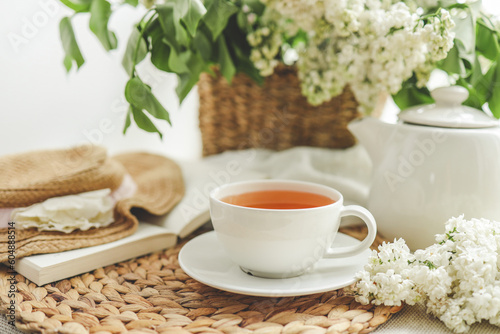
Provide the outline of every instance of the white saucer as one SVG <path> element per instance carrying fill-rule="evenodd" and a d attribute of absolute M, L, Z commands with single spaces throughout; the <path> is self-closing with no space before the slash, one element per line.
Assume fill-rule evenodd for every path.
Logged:
<path fill-rule="evenodd" d="M 228 257 L 219 242 L 214 231 L 210 231 L 195 238 L 184 245 L 179 254 L 179 262 L 182 269 L 191 277 L 207 285 L 226 291 L 248 295 L 273 297 L 284 296 L 298 296 L 334 290 L 350 285 L 356 281 L 354 276 L 366 264 L 371 253 L 369 249 L 356 256 L 337 259 L 322 259 L 310 270 L 301 276 L 283 279 L 269 279 L 256 277 L 246 274 L 234 263 Z M 334 241 L 341 247 L 355 245 L 361 241 L 339 232 Z"/>

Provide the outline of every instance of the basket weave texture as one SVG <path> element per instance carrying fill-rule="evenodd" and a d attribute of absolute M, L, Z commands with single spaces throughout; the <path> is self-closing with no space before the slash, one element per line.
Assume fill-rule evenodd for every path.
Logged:
<path fill-rule="evenodd" d="M 395 313 L 401 310 L 402 306 L 361 305 L 343 289 L 303 296 L 274 298 L 249 296 L 231 293 L 209 287 L 187 276 L 179 266 L 177 257 L 182 244 L 168 250 L 103 268 L 75 277 L 39 287 L 20 275 L 16 275 L 18 292 L 15 297 L 16 313 L 16 326 L 23 331 L 33 333 L 60 333 L 73 334 L 96 333 L 145 333 L 194 334 L 201 333 L 224 334 L 275 334 L 316 333 L 320 334 L 357 333 L 369 333 L 386 321 Z M 10 303 L 8 274 L 0 269 L 0 313 L 7 313 Z M 367 228 L 348 228 L 340 231 L 358 238 L 363 238 Z M 373 246 L 383 242 L 379 236 Z"/>
<path fill-rule="evenodd" d="M 354 145 L 355 139 L 346 127 L 349 122 L 360 115 L 357 110 L 358 105 L 351 91 L 347 89 L 339 96 L 318 106 L 311 106 L 301 92 L 298 76 L 295 67 L 282 65 L 276 68 L 274 74 L 266 78 L 264 85 L 260 86 L 244 74 L 238 73 L 230 84 L 221 76 L 214 77 L 204 73 L 198 83 L 198 91 L 200 99 L 199 116 L 199 124 L 202 136 L 203 152 L 205 156 L 231 150 L 254 148 L 262 148 L 281 150 L 296 146 L 308 146 L 332 148 L 346 148 Z"/>

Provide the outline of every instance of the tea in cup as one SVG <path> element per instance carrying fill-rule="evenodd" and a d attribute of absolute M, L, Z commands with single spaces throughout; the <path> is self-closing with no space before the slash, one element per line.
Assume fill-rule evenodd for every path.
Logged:
<path fill-rule="evenodd" d="M 306 182 L 286 180 L 258 180 L 225 184 L 210 193 L 210 213 L 215 232 L 219 241 L 233 262 L 240 266 L 243 271 L 254 276 L 269 278 L 284 278 L 298 276 L 310 269 L 322 258 L 336 258 L 354 256 L 369 248 L 376 236 L 377 229 L 375 220 L 369 211 L 362 207 L 355 205 L 343 206 L 343 195 L 335 189 L 323 185 Z M 368 227 L 368 235 L 358 244 L 348 247 L 335 247 L 334 240 L 339 228 L 341 217 L 351 215 L 361 218 Z"/>

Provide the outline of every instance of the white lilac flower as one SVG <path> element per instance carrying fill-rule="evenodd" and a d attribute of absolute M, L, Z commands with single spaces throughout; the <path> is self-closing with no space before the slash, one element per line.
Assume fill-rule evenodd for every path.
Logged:
<path fill-rule="evenodd" d="M 470 296 L 471 310 L 477 315 L 478 321 L 483 320 L 489 320 L 492 324 L 496 325 L 500 325 L 500 284 L 497 280 L 497 282 L 475 292 Z"/>
<path fill-rule="evenodd" d="M 411 253 L 402 239 L 381 245 L 378 252 L 374 251 L 363 271 L 357 274 L 359 281 L 356 285 L 354 291 L 359 302 L 376 304 L 395 305 L 402 303 L 412 304 L 420 302 L 425 304 L 428 311 L 436 316 L 448 327 L 458 333 L 466 332 L 471 324 L 485 320 L 500 327 L 500 222 L 478 219 L 467 220 L 461 216 L 449 220 L 445 225 L 445 233 L 436 236 L 436 243 L 426 248 Z"/>
<path fill-rule="evenodd" d="M 425 85 L 436 62 L 444 58 L 453 45 L 452 21 L 448 12 L 443 10 L 422 20 L 405 2 L 389 0 L 263 0 L 267 7 L 292 20 L 296 26 L 309 34 L 309 40 L 304 52 L 300 53 L 297 65 L 303 93 L 311 104 L 318 105 L 340 94 L 346 85 L 350 87 L 359 103 L 361 112 L 368 113 L 376 104 L 381 93 L 396 94 L 401 88 L 403 83 L 415 73 L 420 86 Z M 425 6 L 433 7 L 435 3 L 410 0 L 408 2 L 414 8 Z"/>
<path fill-rule="evenodd" d="M 280 15 L 275 11 L 266 9 L 260 20 L 255 28 L 252 26 L 256 22 L 255 13 L 247 12 L 247 18 L 251 31 L 247 33 L 247 40 L 252 48 L 250 55 L 250 59 L 258 70 L 262 76 L 270 76 L 274 71 L 274 69 L 278 64 L 277 56 L 280 51 L 283 41 L 282 37 L 283 33 L 283 29 L 286 25 L 280 22 L 282 19 Z"/>
<path fill-rule="evenodd" d="M 468 330 L 469 326 L 464 318 L 465 313 L 469 313 L 470 312 L 463 312 L 464 308 L 465 298 L 454 298 L 456 299 L 451 299 L 444 309 L 439 310 L 443 313 L 435 313 L 444 324 L 449 328 L 453 330 L 458 333 L 462 333 Z M 432 309 L 432 306 L 429 308 Z M 470 319 L 470 313 L 469 317 Z"/>

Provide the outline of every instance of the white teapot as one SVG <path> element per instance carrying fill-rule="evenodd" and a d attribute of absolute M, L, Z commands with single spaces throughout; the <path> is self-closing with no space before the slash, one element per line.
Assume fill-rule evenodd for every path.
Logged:
<path fill-rule="evenodd" d="M 430 93 L 437 103 L 414 107 L 400 113 L 398 123 L 392 124 L 368 117 L 350 123 L 348 127 L 366 149 L 373 163 L 373 177 L 368 202 L 368 208 L 375 216 L 380 233 L 390 240 L 403 237 L 411 249 L 424 248 L 435 243 L 434 234 L 444 233 L 444 224 L 449 218 L 463 214 L 468 218 L 484 218 L 500 221 L 500 129 L 498 121 L 479 110 L 461 105 L 468 97 L 467 89 L 459 86 L 438 88 Z"/>

